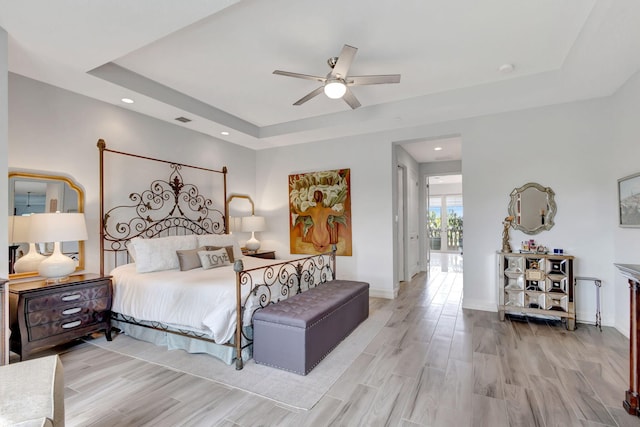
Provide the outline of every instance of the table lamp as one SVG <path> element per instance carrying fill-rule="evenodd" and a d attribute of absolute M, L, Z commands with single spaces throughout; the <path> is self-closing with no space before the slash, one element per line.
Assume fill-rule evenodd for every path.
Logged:
<path fill-rule="evenodd" d="M 243 217 L 242 220 L 242 232 L 251 232 L 251 238 L 246 242 L 245 246 L 247 250 L 254 253 L 257 252 L 260 247 L 260 243 L 255 237 L 255 232 L 258 232 L 266 230 L 266 223 L 264 217 L 252 215 L 253 216 Z"/>
<path fill-rule="evenodd" d="M 54 242 L 54 252 L 38 265 L 38 271 L 41 276 L 58 281 L 62 281 L 75 271 L 76 267 L 75 261 L 61 252 L 60 243 L 64 241 L 79 241 L 88 239 L 84 214 L 80 213 L 41 213 L 32 215 L 29 230 L 29 241 L 40 243 Z"/>
<path fill-rule="evenodd" d="M 30 240 L 29 232 L 31 219 L 31 215 L 26 216 L 9 216 L 9 236 L 10 244 L 14 245 L 18 245 L 21 243 L 29 243 L 29 250 L 27 254 L 17 259 L 13 264 L 13 272 L 18 273 L 32 272 L 37 271 L 39 265 L 46 257 L 37 252 L 34 241 Z"/>

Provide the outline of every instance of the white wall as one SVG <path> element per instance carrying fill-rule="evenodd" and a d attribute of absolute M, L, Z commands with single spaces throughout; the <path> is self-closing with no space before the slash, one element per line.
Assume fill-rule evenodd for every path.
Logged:
<path fill-rule="evenodd" d="M 462 194 L 462 182 L 458 183 L 438 184 L 433 184 L 433 183 L 429 185 L 429 196 L 434 196 L 453 195 Z"/>
<path fill-rule="evenodd" d="M 640 73 L 638 73 L 614 96 L 611 102 L 612 116 L 616 118 L 611 134 L 606 136 L 607 145 L 611 151 L 614 162 L 608 170 L 609 191 L 613 193 L 617 192 L 617 179 L 640 172 L 640 122 L 637 117 L 640 110 Z M 616 263 L 627 264 L 640 264 L 640 228 L 626 228 L 614 227 L 613 231 L 614 249 L 613 259 Z M 615 299 L 615 326 L 629 336 L 629 293 L 627 280 L 616 271 L 614 286 L 611 290 L 612 295 Z M 612 210 L 616 216 L 615 206 L 611 206 Z M 614 219 L 617 225 L 617 215 Z"/>
<path fill-rule="evenodd" d="M 462 172 L 462 163 L 459 159 L 455 161 L 442 161 L 438 162 L 424 163 L 420 164 L 420 172 L 424 179 L 425 178 L 431 176 L 461 174 Z"/>
<path fill-rule="evenodd" d="M 611 295 L 613 273 L 612 244 L 611 233 L 614 220 L 611 207 L 615 202 L 606 170 L 612 162 L 611 152 L 601 145 L 609 130 L 609 119 L 605 103 L 597 100 L 503 114 L 466 121 L 463 136 L 463 188 L 465 208 L 465 271 L 464 306 L 495 310 L 497 298 L 496 287 L 496 250 L 500 248 L 501 221 L 506 217 L 510 191 L 528 182 L 536 182 L 554 189 L 558 210 L 553 229 L 534 236 L 512 231 L 512 247 L 526 238 L 534 237 L 539 243 L 552 248 L 563 248 L 567 253 L 575 256 L 575 274 L 582 276 L 595 276 L 603 279 L 603 321 L 612 324 L 614 310 Z M 595 320 L 595 292 L 589 284 L 581 284 L 576 291 L 577 318 L 581 320 Z"/>
<path fill-rule="evenodd" d="M 8 133 L 8 35 L 6 31 L 0 27 L 0 171 L 5 171 L 7 167 Z M 4 279 L 8 278 L 9 269 L 8 267 L 8 212 L 5 210 L 0 213 L 0 224 L 7 224 L 4 228 L 0 226 L 0 246 L 0 259 L 5 260 L 0 267 L 0 279 Z M 5 331 L 5 325 L 8 325 L 8 298 L 0 298 L 0 365 L 8 363 L 8 335 Z M 8 175 L 5 173 L 0 175 L 0 200 L 7 200 L 8 196 Z"/>
<path fill-rule="evenodd" d="M 105 140 L 108 148 L 188 164 L 219 170 L 224 166 L 228 167 L 228 192 L 255 195 L 255 152 L 205 135 L 121 108 L 85 97 L 13 74 L 9 74 L 9 168 L 70 176 L 84 188 L 86 199 L 85 209 L 89 238 L 85 245 L 86 256 L 85 271 L 99 272 L 99 153 L 95 143 L 101 138 Z M 148 176 L 142 167 L 130 174 L 146 186 L 149 179 L 158 176 Z M 5 185 L 1 186 L 5 199 L 7 195 L 6 173 L 4 174 Z"/>
<path fill-rule="evenodd" d="M 8 154 L 8 35 L 6 31 L 0 27 L 0 170 L 6 170 L 8 165 L 7 158 Z M 0 174 L 0 200 L 7 200 L 8 194 L 8 179 L 7 174 Z M 7 261 L 0 264 L 0 278 L 7 278 L 9 270 Z M 6 227 L 0 227 L 0 242 L 8 242 L 8 226 Z M 0 251 L 0 259 L 8 260 L 8 245 L 2 244 Z M 0 213 L 0 224 L 8 224 L 8 212 L 5 210 Z M 2 312 L 2 307 L 0 307 L 0 315 Z"/>
<path fill-rule="evenodd" d="M 257 180 L 256 187 L 257 194 L 256 211 L 265 216 L 269 231 L 261 233 L 263 247 L 275 249 L 279 257 L 291 256 L 289 248 L 288 176 L 294 173 L 309 172 L 343 168 L 351 168 L 352 226 L 353 247 L 352 256 L 340 256 L 337 260 L 337 273 L 340 278 L 367 281 L 371 286 L 370 295 L 393 298 L 393 245 L 392 208 L 390 200 L 395 165 L 391 163 L 392 145 L 382 136 L 360 136 L 351 138 L 262 150 L 257 152 L 256 173 Z"/>

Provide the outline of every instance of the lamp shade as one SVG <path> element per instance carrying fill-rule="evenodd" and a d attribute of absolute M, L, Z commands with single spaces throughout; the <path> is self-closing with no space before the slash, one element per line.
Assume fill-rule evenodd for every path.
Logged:
<path fill-rule="evenodd" d="M 84 214 L 80 213 L 40 213 L 31 215 L 31 220 L 29 228 L 29 242 L 41 243 L 48 242 L 80 241 L 89 239 L 88 238 Z"/>
<path fill-rule="evenodd" d="M 229 232 L 234 233 L 232 232 L 237 232 L 241 231 L 242 223 L 242 218 L 240 217 L 229 217 Z"/>
<path fill-rule="evenodd" d="M 29 232 L 30 216 L 8 216 L 9 226 L 9 231 L 8 235 L 10 244 L 17 243 L 29 243 Z"/>
<path fill-rule="evenodd" d="M 242 232 L 257 232 L 266 230 L 266 223 L 264 217 L 252 215 L 253 216 L 243 217 L 242 220 Z"/>

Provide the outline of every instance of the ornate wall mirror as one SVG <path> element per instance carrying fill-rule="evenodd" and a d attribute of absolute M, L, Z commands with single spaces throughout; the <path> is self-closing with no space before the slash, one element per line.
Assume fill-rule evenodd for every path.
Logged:
<path fill-rule="evenodd" d="M 552 228 L 554 224 L 554 219 L 557 208 L 554 198 L 554 193 L 552 189 L 548 187 L 544 187 L 536 183 L 528 183 L 520 187 L 515 189 L 510 193 L 511 199 L 508 209 L 509 215 L 514 217 L 512 224 L 513 228 L 521 231 L 527 234 L 536 234 L 544 230 L 548 230 Z"/>
<path fill-rule="evenodd" d="M 84 192 L 78 184 L 68 177 L 17 171 L 9 171 L 9 198 L 8 203 L 9 213 L 9 279 L 38 276 L 36 269 L 25 268 L 26 263 L 19 263 L 19 268 L 14 268 L 18 260 L 32 250 L 30 242 L 13 241 L 15 236 L 19 235 L 20 217 L 33 213 L 59 212 L 84 212 Z M 84 270 L 84 242 L 62 242 L 62 252 L 69 256 L 76 261 L 76 270 Z M 47 255 L 52 249 L 52 244 L 37 244 L 34 249 L 40 254 Z M 16 240 L 22 240 L 17 236 Z"/>

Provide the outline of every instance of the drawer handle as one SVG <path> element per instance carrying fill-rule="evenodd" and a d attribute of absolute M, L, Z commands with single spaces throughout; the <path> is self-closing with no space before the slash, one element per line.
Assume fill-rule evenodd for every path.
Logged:
<path fill-rule="evenodd" d="M 77 307 L 73 308 L 67 309 L 62 312 L 63 315 L 68 315 L 75 314 L 81 311 L 83 309 L 80 307 Z"/>
<path fill-rule="evenodd" d="M 68 295 L 61 297 L 62 301 L 72 301 L 77 300 L 81 298 L 81 295 L 79 294 L 71 294 L 73 295 Z"/>
<path fill-rule="evenodd" d="M 65 329 L 75 328 L 81 324 L 81 320 L 77 320 L 77 321 L 70 322 L 62 325 L 62 328 Z"/>

